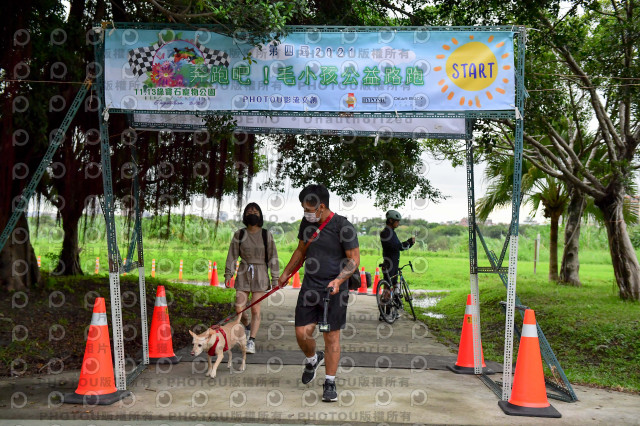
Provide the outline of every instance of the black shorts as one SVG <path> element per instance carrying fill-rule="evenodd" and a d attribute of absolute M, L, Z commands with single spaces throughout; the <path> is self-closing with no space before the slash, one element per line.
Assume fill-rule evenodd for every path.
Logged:
<path fill-rule="evenodd" d="M 295 327 L 323 322 L 324 313 L 324 298 L 327 292 L 311 289 L 302 288 L 299 293 L 295 313 Z M 331 331 L 345 329 L 347 308 L 349 297 L 349 290 L 344 290 L 330 297 L 327 316 L 327 322 L 329 323 Z"/>

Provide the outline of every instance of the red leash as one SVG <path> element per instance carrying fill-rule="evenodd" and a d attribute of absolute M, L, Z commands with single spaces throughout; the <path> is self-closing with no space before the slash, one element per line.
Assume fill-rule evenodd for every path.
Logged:
<path fill-rule="evenodd" d="M 276 286 L 268 292 L 257 300 L 253 302 L 247 306 L 241 311 L 234 314 L 230 315 L 218 323 L 211 326 L 210 329 L 218 329 L 233 318 L 241 314 L 245 311 L 249 309 L 254 305 L 260 302 L 283 287 Z M 305 246 L 305 252 L 309 246 L 318 236 L 320 232 L 328 223 L 333 217 L 334 213 L 332 212 L 327 218 L 313 234 L 310 240 L 308 240 Z M 299 270 L 303 266 L 305 258 L 297 266 L 293 272 L 287 277 L 286 282 L 288 282 Z"/>

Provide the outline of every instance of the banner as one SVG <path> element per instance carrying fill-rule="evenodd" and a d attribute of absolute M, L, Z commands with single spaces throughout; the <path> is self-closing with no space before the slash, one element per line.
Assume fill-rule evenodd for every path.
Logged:
<path fill-rule="evenodd" d="M 451 137 L 466 138 L 465 131 L 465 119 L 461 118 L 407 118 L 331 117 L 303 117 L 234 115 L 238 132 L 255 133 L 281 133 L 286 132 L 304 134 L 346 135 L 371 136 L 387 136 L 421 138 L 444 136 Z M 169 129 L 173 131 L 193 131 L 206 129 L 204 119 L 190 114 L 156 114 L 134 113 L 131 125 L 135 130 L 150 130 Z"/>
<path fill-rule="evenodd" d="M 254 47 L 244 44 L 240 40 L 207 31 L 114 29 L 105 31 L 105 95 L 107 108 L 128 111 L 166 112 L 177 111 L 201 111 L 344 112 L 390 112 L 514 110 L 515 95 L 513 32 L 507 31 L 412 31 L 392 30 L 369 32 L 309 30 L 289 33 L 280 43 Z"/>

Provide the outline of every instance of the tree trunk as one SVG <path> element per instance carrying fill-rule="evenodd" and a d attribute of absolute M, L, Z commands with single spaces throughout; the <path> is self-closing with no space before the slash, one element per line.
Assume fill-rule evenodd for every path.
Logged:
<path fill-rule="evenodd" d="M 551 221 L 550 228 L 550 241 L 549 246 L 550 250 L 549 269 L 549 281 L 558 281 L 558 256 L 557 254 L 559 219 L 562 213 L 558 212 L 552 212 L 550 216 Z"/>
<path fill-rule="evenodd" d="M 62 247 L 57 266 L 54 273 L 58 275 L 84 275 L 80 263 L 80 253 L 78 239 L 79 221 L 82 214 L 82 209 L 78 212 L 67 205 L 61 211 L 63 229 L 64 235 Z"/>
<path fill-rule="evenodd" d="M 560 281 L 567 284 L 578 287 L 582 286 L 579 276 L 579 244 L 581 221 L 584 209 L 585 199 L 584 194 L 574 188 L 570 188 L 570 199 L 564 235 L 564 247 L 562 261 L 560 271 Z"/>
<path fill-rule="evenodd" d="M 4 247 L 0 253 L 0 285 L 3 290 L 8 291 L 13 291 L 24 290 L 37 284 L 41 281 L 40 271 L 37 264 L 37 259 L 30 241 L 30 235 L 26 217 L 23 213 L 19 218 L 14 230 L 8 239 Z"/>
<path fill-rule="evenodd" d="M 631 242 L 623 214 L 624 189 L 610 191 L 613 193 L 603 199 L 596 200 L 595 203 L 602 212 L 604 217 L 608 238 L 611 257 L 616 281 L 619 288 L 621 298 L 638 301 L 640 298 L 640 265 L 636 254 Z"/>

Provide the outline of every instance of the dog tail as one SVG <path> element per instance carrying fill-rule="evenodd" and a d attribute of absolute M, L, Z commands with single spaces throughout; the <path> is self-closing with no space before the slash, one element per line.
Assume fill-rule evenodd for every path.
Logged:
<path fill-rule="evenodd" d="M 234 322 L 236 324 L 240 323 L 242 316 L 242 314 L 236 314 L 236 318 Z"/>

